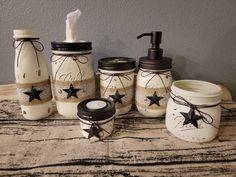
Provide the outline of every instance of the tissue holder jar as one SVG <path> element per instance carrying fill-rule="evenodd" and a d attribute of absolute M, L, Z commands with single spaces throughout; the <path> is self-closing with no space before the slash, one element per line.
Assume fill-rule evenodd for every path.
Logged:
<path fill-rule="evenodd" d="M 208 82 L 193 80 L 180 80 L 173 83 L 171 87 L 171 97 L 168 102 L 167 106 L 166 119 L 166 126 L 169 131 L 177 137 L 184 140 L 192 142 L 208 142 L 214 139 L 218 132 L 220 124 L 221 113 L 221 109 L 219 105 L 221 98 L 221 88 L 214 84 Z"/>
<path fill-rule="evenodd" d="M 77 117 L 77 107 L 78 103 L 86 99 L 95 97 L 95 80 L 91 53 L 92 47 L 92 42 L 81 41 L 79 42 L 53 42 L 51 43 L 53 55 L 51 58 L 52 66 L 53 88 L 55 98 L 58 112 L 62 115 L 66 117 L 75 118 Z"/>
<path fill-rule="evenodd" d="M 94 98 L 92 99 L 88 99 L 83 101 L 79 103 L 77 108 L 78 110 L 78 115 L 80 122 L 82 132 L 83 136 L 89 139 L 94 140 L 98 140 L 103 139 L 110 135 L 112 133 L 114 121 L 115 107 L 114 103 L 111 101 L 106 99 L 100 98 L 102 99 Z"/>

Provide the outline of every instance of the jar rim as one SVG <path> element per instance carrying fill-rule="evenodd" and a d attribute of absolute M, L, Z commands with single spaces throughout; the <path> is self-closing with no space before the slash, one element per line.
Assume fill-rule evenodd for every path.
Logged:
<path fill-rule="evenodd" d="M 91 121 L 100 121 L 104 120 L 109 119 L 114 116 L 115 112 L 116 112 L 115 107 L 115 105 L 113 101 L 103 98 L 89 98 L 91 99 L 87 99 L 79 103 L 77 107 L 77 114 L 80 119 Z M 105 103 L 106 103 L 105 108 L 104 106 L 99 108 L 91 108 L 87 106 L 89 102 L 93 102 L 96 101 L 101 101 Z"/>
<path fill-rule="evenodd" d="M 132 74 L 135 70 L 135 68 L 133 69 L 123 70 L 119 71 L 113 70 L 109 70 L 99 69 L 98 67 L 98 71 L 102 73 L 100 74 L 113 74 L 111 73 L 119 74 L 128 73 Z"/>
<path fill-rule="evenodd" d="M 212 97 L 219 97 L 222 95 L 222 91 L 221 87 L 217 85 L 206 81 L 196 80 L 180 80 L 178 81 L 174 81 L 170 89 L 176 93 L 179 93 L 186 96 L 197 97 L 205 97 L 203 98 Z"/>
<path fill-rule="evenodd" d="M 135 62 L 136 64 L 136 60 L 132 58 L 126 57 L 106 57 L 108 58 L 103 58 L 98 60 L 98 68 L 103 70 L 118 71 L 123 71 L 133 69 L 137 68 L 136 67 Z"/>
<path fill-rule="evenodd" d="M 92 42 L 88 41 L 80 40 L 82 41 L 74 42 L 61 42 L 55 41 L 51 42 L 51 49 L 54 51 L 75 52 L 92 50 Z"/>

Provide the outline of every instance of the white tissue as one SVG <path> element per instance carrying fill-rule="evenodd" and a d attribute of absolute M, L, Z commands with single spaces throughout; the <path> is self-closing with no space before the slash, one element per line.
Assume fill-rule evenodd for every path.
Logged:
<path fill-rule="evenodd" d="M 78 9 L 74 11 L 67 14 L 66 25 L 66 38 L 65 42 L 78 42 L 80 40 L 79 37 L 79 19 L 81 15 L 81 11 Z"/>

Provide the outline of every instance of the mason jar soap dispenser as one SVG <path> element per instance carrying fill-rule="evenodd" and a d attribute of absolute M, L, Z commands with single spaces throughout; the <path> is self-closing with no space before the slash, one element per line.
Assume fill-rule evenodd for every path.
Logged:
<path fill-rule="evenodd" d="M 154 31 L 150 33 L 145 33 L 138 36 L 137 39 L 139 39 L 145 36 L 151 36 L 151 41 L 152 47 L 148 49 L 148 56 L 142 57 L 139 60 L 139 70 L 137 76 L 136 89 L 136 93 L 135 100 L 138 111 L 145 116 L 150 117 L 156 117 L 161 116 L 165 113 L 166 109 L 167 102 L 170 96 L 170 87 L 172 83 L 172 77 L 170 69 L 171 69 L 172 60 L 171 58 L 163 57 L 163 49 L 160 48 L 162 32 L 158 31 Z"/>

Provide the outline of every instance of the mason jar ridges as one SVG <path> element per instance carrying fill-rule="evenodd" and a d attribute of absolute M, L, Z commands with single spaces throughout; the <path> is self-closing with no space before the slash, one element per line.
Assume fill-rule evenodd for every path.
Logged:
<path fill-rule="evenodd" d="M 134 76 L 135 64 L 135 60 L 130 58 L 120 57 L 109 57 L 111 58 L 107 58 L 101 59 L 100 58 L 99 63 L 100 85 L 100 91 L 101 97 L 110 99 L 111 100 L 115 103 L 116 109 L 116 114 L 122 114 L 126 113 L 130 110 L 132 106 L 133 92 Z"/>

